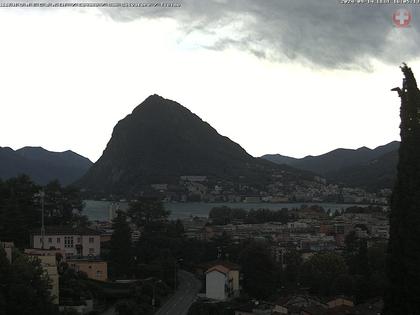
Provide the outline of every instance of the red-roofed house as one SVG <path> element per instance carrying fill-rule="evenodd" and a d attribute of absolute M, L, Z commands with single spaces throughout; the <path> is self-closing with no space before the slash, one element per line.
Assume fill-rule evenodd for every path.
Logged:
<path fill-rule="evenodd" d="M 226 300 L 230 298 L 237 297 L 240 291 L 239 282 L 239 266 L 229 263 L 218 262 L 219 263 L 209 268 L 206 272 L 206 297 L 211 299 L 220 300 Z"/>

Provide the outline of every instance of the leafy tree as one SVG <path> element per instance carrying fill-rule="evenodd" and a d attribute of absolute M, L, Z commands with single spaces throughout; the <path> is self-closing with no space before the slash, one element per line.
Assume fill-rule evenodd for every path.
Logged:
<path fill-rule="evenodd" d="M 77 188 L 69 186 L 63 188 L 57 180 L 56 180 L 49 183 L 44 187 L 45 195 L 45 223 L 51 225 L 66 225 L 75 223 L 79 223 L 79 225 L 87 225 L 87 218 L 81 215 L 84 205 L 80 192 Z"/>
<path fill-rule="evenodd" d="M 128 277 L 130 273 L 132 265 L 132 257 L 131 234 L 131 230 L 127 221 L 127 217 L 125 213 L 121 211 L 118 211 L 117 216 L 113 221 L 113 229 L 114 231 L 111 238 L 110 247 L 110 272 L 113 277 Z"/>
<path fill-rule="evenodd" d="M 407 315 L 418 314 L 420 309 L 420 235 L 419 231 L 420 221 L 420 107 L 420 92 L 411 69 L 404 64 L 401 68 L 405 78 L 402 89 L 396 88 L 401 99 L 401 108 L 400 112 L 401 120 L 400 128 L 401 140 L 399 151 L 398 173 L 391 200 L 390 229 L 390 235 L 387 258 L 387 273 L 389 284 L 384 297 L 384 315 L 403 314 Z"/>
<path fill-rule="evenodd" d="M 286 266 L 282 273 L 282 279 L 284 284 L 289 286 L 290 287 L 296 287 L 300 280 L 300 270 L 302 266 L 303 263 L 301 255 L 298 251 L 295 250 L 287 252 L 284 256 L 284 259 L 283 259 Z"/>
<path fill-rule="evenodd" d="M 241 270 L 244 277 L 243 284 L 244 290 L 251 296 L 260 299 L 265 298 L 274 292 L 276 287 L 277 269 L 275 264 L 272 259 L 271 255 L 267 248 L 260 244 L 256 243 L 250 243 L 243 251 L 240 256 Z"/>
<path fill-rule="evenodd" d="M 34 183 L 26 174 L 10 179 L 4 182 L 0 182 L 0 239 L 5 240 L 13 241 L 17 247 L 22 248 L 29 246 L 30 235 L 30 231 L 34 229 L 39 229 L 41 225 L 41 209 L 40 198 L 37 196 L 42 188 Z M 83 204 L 80 193 L 77 189 L 69 187 L 63 188 L 57 181 L 49 183 L 44 189 L 45 193 L 45 224 L 57 224 L 62 225 L 72 223 L 86 224 L 87 220 L 81 213 L 83 208 Z"/>
<path fill-rule="evenodd" d="M 1 281 L 0 286 L 0 314 L 41 315 L 49 315 L 56 314 L 56 308 L 52 303 L 52 298 L 49 291 L 49 280 L 46 276 L 40 263 L 37 259 L 32 259 L 17 252 L 14 253 L 14 259 L 11 265 L 5 255 L 4 249 L 0 249 L 0 277 Z"/>
<path fill-rule="evenodd" d="M 289 213 L 287 209 L 276 210 L 262 209 L 258 209 L 256 210 L 251 210 L 249 211 L 247 216 L 246 223 L 256 224 L 260 223 L 271 222 L 276 222 L 287 223 L 289 220 Z"/>
<path fill-rule="evenodd" d="M 373 297 L 383 296 L 384 290 L 387 286 L 387 280 L 385 271 L 386 251 L 386 244 L 376 244 L 368 249 L 368 253 L 369 269 L 371 270 L 370 281 L 370 296 Z"/>
<path fill-rule="evenodd" d="M 334 280 L 332 284 L 331 291 L 333 294 L 340 295 L 344 295 L 349 296 L 353 295 L 354 290 L 355 286 L 355 278 L 348 274 L 339 274 Z"/>
<path fill-rule="evenodd" d="M 13 241 L 17 247 L 23 248 L 29 245 L 29 240 L 30 230 L 40 226 L 41 217 L 39 204 L 36 203 L 35 195 L 40 189 L 28 176 L 23 175 L 16 178 L 12 178 L 8 180 L 0 185 L 0 239 L 4 240 Z"/>
<path fill-rule="evenodd" d="M 116 313 L 119 315 L 142 315 L 145 313 L 141 312 L 141 311 L 138 306 L 134 301 L 130 300 L 124 300 L 118 302 L 115 307 Z"/>
<path fill-rule="evenodd" d="M 132 202 L 129 204 L 128 215 L 137 226 L 141 227 L 167 219 L 171 211 L 166 210 L 162 202 L 155 199 L 150 199 L 144 198 L 138 201 Z"/>
<path fill-rule="evenodd" d="M 349 268 L 349 273 L 355 275 L 362 275 L 368 278 L 370 274 L 370 268 L 368 258 L 367 240 L 363 239 L 359 239 L 354 231 L 352 231 L 346 236 L 345 243 L 345 249 L 344 254 L 347 264 Z"/>
<path fill-rule="evenodd" d="M 70 299 L 75 302 L 81 302 L 83 299 L 91 297 L 91 293 L 89 289 L 83 280 L 87 279 L 87 275 L 82 272 L 78 272 L 73 269 L 68 267 L 67 264 L 63 264 L 64 266 L 63 270 L 61 273 L 59 281 L 60 291 L 60 298 Z"/>
<path fill-rule="evenodd" d="M 344 258 L 338 254 L 330 253 L 320 253 L 313 256 L 305 262 L 302 268 L 302 279 L 305 285 L 311 288 L 311 291 L 316 294 L 323 295 L 330 295 L 335 293 L 333 290 L 333 286 L 337 279 L 347 273 L 347 267 Z"/>

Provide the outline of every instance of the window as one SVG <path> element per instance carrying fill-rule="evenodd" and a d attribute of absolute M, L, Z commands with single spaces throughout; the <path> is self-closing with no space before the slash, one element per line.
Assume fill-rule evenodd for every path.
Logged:
<path fill-rule="evenodd" d="M 81 243 L 81 237 L 78 237 L 77 239 L 77 243 Z"/>
<path fill-rule="evenodd" d="M 57 241 L 58 244 L 59 242 L 60 244 L 61 240 L 58 236 Z"/>
<path fill-rule="evenodd" d="M 73 248 L 73 236 L 65 236 L 64 239 L 64 246 L 67 248 Z"/>
<path fill-rule="evenodd" d="M 94 243 L 94 238 L 93 237 L 89 237 L 89 243 Z"/>
<path fill-rule="evenodd" d="M 89 248 L 89 255 L 93 255 L 94 253 L 94 248 Z"/>
<path fill-rule="evenodd" d="M 50 236 L 48 239 L 49 244 L 50 243 L 52 243 L 52 238 Z"/>

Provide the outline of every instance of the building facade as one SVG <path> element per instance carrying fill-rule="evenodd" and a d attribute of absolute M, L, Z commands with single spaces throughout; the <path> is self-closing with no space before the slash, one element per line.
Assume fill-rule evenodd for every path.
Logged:
<path fill-rule="evenodd" d="M 239 268 L 232 264 L 225 264 L 221 263 L 214 266 L 210 268 L 206 271 L 206 297 L 210 299 L 221 300 L 226 300 L 235 297 L 239 296 L 240 289 L 239 284 Z"/>
<path fill-rule="evenodd" d="M 64 251 L 66 257 L 72 257 L 76 256 L 81 257 L 95 257 L 100 256 L 100 232 L 87 228 L 74 228 L 66 226 L 57 226 L 55 227 L 46 227 L 45 235 L 42 239 L 41 230 L 36 230 L 31 233 L 31 247 L 37 249 L 59 249 Z"/>
<path fill-rule="evenodd" d="M 88 278 L 100 281 L 104 281 L 104 282 L 108 280 L 107 275 L 107 262 L 105 261 L 89 259 L 68 259 L 67 262 L 72 269 L 86 273 Z"/>

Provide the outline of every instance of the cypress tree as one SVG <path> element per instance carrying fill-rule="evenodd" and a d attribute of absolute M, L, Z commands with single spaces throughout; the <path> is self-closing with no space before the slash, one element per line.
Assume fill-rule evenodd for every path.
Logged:
<path fill-rule="evenodd" d="M 129 225 L 127 221 L 127 217 L 125 213 L 121 211 L 118 211 L 117 216 L 113 221 L 113 225 L 112 226 L 114 231 L 111 238 L 110 245 L 110 255 L 109 259 L 110 265 L 110 272 L 113 278 L 127 278 L 130 276 L 132 264 L 131 230 Z"/>
<path fill-rule="evenodd" d="M 401 142 L 399 153 L 398 174 L 391 199 L 390 228 L 390 236 L 387 254 L 387 270 L 388 283 L 384 299 L 384 314 L 391 315 L 405 314 L 403 315 L 420 314 L 420 93 L 414 76 L 410 68 L 404 64 L 401 68 L 404 75 L 403 85 L 402 89 L 398 88 L 392 89 L 398 92 L 401 99 L 401 108 L 400 112 L 401 120 L 400 130 Z"/>

